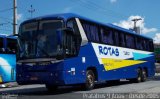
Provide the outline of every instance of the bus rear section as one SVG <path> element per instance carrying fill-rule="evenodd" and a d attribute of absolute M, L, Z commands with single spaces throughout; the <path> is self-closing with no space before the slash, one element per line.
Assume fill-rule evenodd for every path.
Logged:
<path fill-rule="evenodd" d="M 88 90 L 94 88 L 95 82 L 102 82 L 111 80 L 128 79 L 136 82 L 140 82 L 145 81 L 147 77 L 154 76 L 155 72 L 154 58 L 153 47 L 153 40 L 136 34 L 128 30 L 114 26 L 104 24 L 81 17 L 76 15 L 70 14 L 59 14 L 61 15 L 56 15 L 34 19 L 23 22 L 20 26 L 20 31 L 18 35 L 18 41 L 17 66 L 17 74 L 16 79 L 19 84 L 46 84 L 46 87 L 50 90 L 55 90 L 58 86 L 69 85 L 73 85 L 82 84 L 83 87 Z"/>
<path fill-rule="evenodd" d="M 16 78 L 16 46 L 17 48 L 16 43 L 17 45 L 16 38 L 14 37 L 3 36 L 5 37 L 0 37 L 0 42 L 2 46 L 0 46 L 1 47 L 0 50 L 1 48 L 0 57 L 0 83 L 15 82 Z"/>

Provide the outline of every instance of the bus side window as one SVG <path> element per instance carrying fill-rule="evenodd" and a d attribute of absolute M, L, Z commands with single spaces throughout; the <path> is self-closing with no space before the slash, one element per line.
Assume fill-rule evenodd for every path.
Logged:
<path fill-rule="evenodd" d="M 153 42 L 154 41 L 149 41 L 149 48 L 152 53 L 154 51 Z"/>
<path fill-rule="evenodd" d="M 142 46 L 143 42 L 139 37 L 137 37 L 135 38 L 136 42 L 136 49 L 141 50 L 143 49 L 143 44 Z"/>
<path fill-rule="evenodd" d="M 150 41 L 146 40 L 146 51 L 150 51 L 149 46 L 149 42 Z"/>
<path fill-rule="evenodd" d="M 124 33 L 120 33 L 119 39 L 120 43 L 121 48 L 122 47 L 125 47 L 126 43 L 125 38 L 125 34 Z"/>
<path fill-rule="evenodd" d="M 135 44 L 134 37 L 131 35 L 126 35 L 126 47 L 131 48 L 135 48 Z"/>
<path fill-rule="evenodd" d="M 146 41 L 147 40 L 143 39 L 143 50 L 147 51 Z"/>
<path fill-rule="evenodd" d="M 77 25 L 75 19 L 72 19 L 67 22 L 67 27 L 69 27 L 73 29 L 74 35 L 72 39 L 72 47 L 71 45 L 73 55 L 78 55 L 79 50 L 80 48 L 81 42 L 81 38 L 79 30 Z"/>
<path fill-rule="evenodd" d="M 114 41 L 113 43 L 113 31 L 109 30 L 111 29 L 104 28 L 106 29 L 102 28 L 101 29 L 101 34 L 102 42 L 106 44 L 113 45 Z"/>
<path fill-rule="evenodd" d="M 114 44 L 117 46 L 119 46 L 119 35 L 117 31 L 115 31 L 114 34 Z"/>
<path fill-rule="evenodd" d="M 98 31 L 99 33 L 98 29 L 98 26 L 97 25 L 90 22 L 82 21 L 81 20 L 82 24 L 82 25 L 86 34 L 89 41 L 98 42 L 99 42 L 99 38 Z"/>

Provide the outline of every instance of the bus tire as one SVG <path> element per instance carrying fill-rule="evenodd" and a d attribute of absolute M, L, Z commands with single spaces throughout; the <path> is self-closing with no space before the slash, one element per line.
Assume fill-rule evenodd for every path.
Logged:
<path fill-rule="evenodd" d="M 142 72 L 142 77 L 141 81 L 144 82 L 147 80 L 147 73 L 145 69 L 143 69 Z"/>
<path fill-rule="evenodd" d="M 49 92 L 55 92 L 58 88 L 58 86 L 52 85 L 50 85 L 46 84 L 46 87 Z"/>
<path fill-rule="evenodd" d="M 130 81 L 136 83 L 140 83 L 142 80 L 142 72 L 140 68 L 139 68 L 135 71 L 137 71 L 136 74 L 137 72 L 137 77 L 132 79 L 130 79 Z"/>
<path fill-rule="evenodd" d="M 85 90 L 90 90 L 94 88 L 95 84 L 95 75 L 93 71 L 91 70 L 87 70 L 86 75 L 86 81 L 84 86 L 85 88 Z"/>
<path fill-rule="evenodd" d="M 142 72 L 140 68 L 138 68 L 137 71 L 137 77 L 135 78 L 135 82 L 138 83 L 140 83 L 142 80 Z"/>

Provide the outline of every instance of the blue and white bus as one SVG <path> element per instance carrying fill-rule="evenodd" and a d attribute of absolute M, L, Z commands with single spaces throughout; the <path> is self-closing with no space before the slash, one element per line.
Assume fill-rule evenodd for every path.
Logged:
<path fill-rule="evenodd" d="M 0 83 L 15 82 L 16 78 L 16 50 L 17 46 L 16 37 L 12 36 L 0 35 Z"/>
<path fill-rule="evenodd" d="M 144 36 L 139 35 L 132 31 L 111 24 L 107 24 L 101 23 L 75 14 L 67 13 L 62 14 L 58 14 L 47 16 L 40 17 L 28 20 L 24 22 L 20 25 L 18 37 L 19 46 L 17 56 L 17 82 L 20 84 L 45 84 L 48 90 L 55 90 L 58 86 L 82 84 L 86 89 L 90 89 L 94 88 L 95 82 L 99 82 L 112 80 L 127 79 L 137 82 L 141 82 L 145 81 L 149 77 L 154 76 L 155 73 L 153 41 L 152 39 Z"/>

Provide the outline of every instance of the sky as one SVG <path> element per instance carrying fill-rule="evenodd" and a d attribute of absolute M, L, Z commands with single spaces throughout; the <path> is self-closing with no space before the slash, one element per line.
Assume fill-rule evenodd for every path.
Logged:
<path fill-rule="evenodd" d="M 132 28 L 133 28 L 133 23 L 131 20 L 135 18 L 139 18 L 143 19 L 137 22 L 137 26 L 140 26 L 141 30 L 141 35 L 144 35 L 148 37 L 153 38 L 155 43 L 160 43 L 160 14 L 158 11 L 160 8 L 159 3 L 160 5 L 160 0 L 17 0 L 18 14 L 17 13 L 18 21 L 18 25 L 25 20 L 26 20 L 31 18 L 31 13 L 27 12 L 31 9 L 31 4 L 35 10 L 32 15 L 32 18 L 36 17 L 46 15 L 61 13 L 75 13 L 100 22 L 107 23 L 111 23 L 127 29 Z M 12 30 L 13 8 L 13 0 L 0 0 L 0 33 L 3 34 L 12 34 Z"/>

